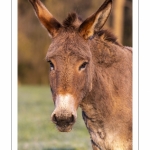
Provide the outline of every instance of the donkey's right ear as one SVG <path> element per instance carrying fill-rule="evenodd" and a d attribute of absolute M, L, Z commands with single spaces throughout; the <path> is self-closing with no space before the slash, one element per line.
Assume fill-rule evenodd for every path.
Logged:
<path fill-rule="evenodd" d="M 58 31 L 61 27 L 61 25 L 53 16 L 42 3 L 40 0 L 29 0 L 33 7 L 38 18 L 42 24 L 48 31 L 52 37 L 56 36 L 56 35 Z"/>

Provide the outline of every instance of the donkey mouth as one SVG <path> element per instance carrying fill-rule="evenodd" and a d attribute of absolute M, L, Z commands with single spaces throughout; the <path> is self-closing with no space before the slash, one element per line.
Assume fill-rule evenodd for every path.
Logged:
<path fill-rule="evenodd" d="M 72 125 L 68 125 L 67 127 L 67 125 L 61 126 L 56 125 L 57 129 L 61 132 L 70 132 L 72 129 Z"/>

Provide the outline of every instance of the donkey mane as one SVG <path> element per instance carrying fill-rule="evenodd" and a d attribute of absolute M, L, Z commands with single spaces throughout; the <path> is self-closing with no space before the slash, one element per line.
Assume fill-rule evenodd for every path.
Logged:
<path fill-rule="evenodd" d="M 107 30 L 101 30 L 98 32 L 94 34 L 96 34 L 100 37 L 104 38 L 102 39 L 109 42 L 111 42 L 117 45 L 122 46 L 117 40 L 117 38 L 114 34 Z"/>
<path fill-rule="evenodd" d="M 63 22 L 63 27 L 69 29 L 73 29 L 73 30 L 78 28 L 82 22 L 83 20 L 82 18 L 78 16 L 76 12 L 71 12 L 73 13 L 69 13 L 67 17 Z M 97 34 L 100 38 L 104 38 L 102 39 L 109 42 L 111 42 L 117 45 L 122 46 L 117 40 L 116 36 L 114 34 L 107 30 L 101 30 L 95 33 L 96 36 Z"/>

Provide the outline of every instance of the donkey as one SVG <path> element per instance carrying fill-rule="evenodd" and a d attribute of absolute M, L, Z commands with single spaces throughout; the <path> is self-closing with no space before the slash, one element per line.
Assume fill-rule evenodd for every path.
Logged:
<path fill-rule="evenodd" d="M 75 13 L 70 13 L 61 25 L 47 9 L 40 0 L 29 0 L 31 3 L 39 20 L 48 31 L 52 38 L 52 40 L 45 58 L 50 65 L 49 77 L 50 85 L 55 108 L 51 116 L 52 120 L 60 132 L 70 132 L 77 118 L 77 110 L 80 106 L 82 110 L 82 115 L 85 123 L 90 135 L 93 150 L 132 150 L 132 48 L 121 45 L 113 34 L 106 30 L 101 30 L 106 21 L 110 13 L 112 6 L 112 0 L 106 0 L 96 12 L 85 20 L 84 21 Z"/>

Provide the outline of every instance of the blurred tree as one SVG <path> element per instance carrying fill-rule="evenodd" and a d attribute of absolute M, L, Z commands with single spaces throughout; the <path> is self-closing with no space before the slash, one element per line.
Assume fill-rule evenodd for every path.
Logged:
<path fill-rule="evenodd" d="M 132 46 L 132 0 L 113 0 L 113 5 L 112 12 L 110 18 L 110 27 L 113 29 L 111 29 L 118 39 L 118 41 L 122 43 L 124 45 Z"/>
<path fill-rule="evenodd" d="M 124 10 L 125 0 L 114 0 L 113 9 L 113 17 L 114 15 L 113 22 L 113 28 L 114 32 L 118 38 L 118 40 L 122 43 L 123 34 L 124 28 L 124 14 L 123 16 Z"/>
<path fill-rule="evenodd" d="M 122 36 L 124 45 L 127 45 L 132 46 L 132 0 L 126 0 L 126 2 L 124 8 L 124 24 L 123 22 L 124 26 L 124 32 Z"/>

